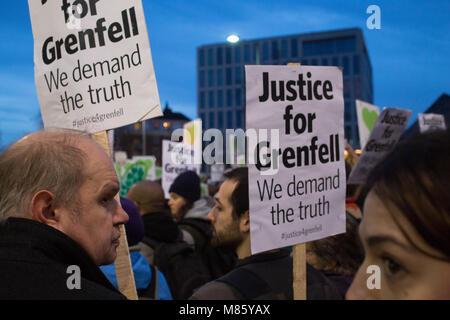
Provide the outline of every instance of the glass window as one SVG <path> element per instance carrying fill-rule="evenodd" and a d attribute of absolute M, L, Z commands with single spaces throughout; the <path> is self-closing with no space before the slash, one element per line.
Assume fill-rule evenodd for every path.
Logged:
<path fill-rule="evenodd" d="M 354 94 L 355 98 L 361 98 L 361 92 L 360 83 L 360 79 L 356 78 L 355 80 L 354 78 Z"/>
<path fill-rule="evenodd" d="M 214 52 L 213 48 L 209 48 L 208 51 L 208 64 L 209 66 L 213 66 L 214 64 Z"/>
<path fill-rule="evenodd" d="M 217 84 L 218 86 L 222 86 L 223 84 L 223 69 L 218 69 L 217 72 Z"/>
<path fill-rule="evenodd" d="M 206 120 L 205 113 L 201 112 L 203 113 L 200 113 L 200 117 L 202 121 L 202 126 L 204 129 Z"/>
<path fill-rule="evenodd" d="M 352 52 L 356 50 L 356 41 L 355 37 L 348 37 L 344 38 L 338 39 L 335 40 L 336 46 L 336 53 L 345 53 Z"/>
<path fill-rule="evenodd" d="M 236 113 L 236 127 L 238 128 L 242 128 L 243 121 L 242 120 L 242 112 L 241 110 L 237 110 Z"/>
<path fill-rule="evenodd" d="M 241 89 L 239 88 L 238 87 L 235 91 L 235 105 L 237 106 L 241 106 Z"/>
<path fill-rule="evenodd" d="M 350 66 L 349 64 L 349 60 L 348 56 L 344 56 L 342 60 L 343 66 L 343 75 L 345 76 L 350 74 L 349 70 Z"/>
<path fill-rule="evenodd" d="M 231 47 L 226 47 L 226 64 L 231 64 L 231 59 L 232 61 L 231 57 L 232 53 L 231 51 Z"/>
<path fill-rule="evenodd" d="M 345 121 L 351 121 L 351 111 L 350 106 L 351 106 L 350 102 L 345 102 L 345 106 L 344 113 Z"/>
<path fill-rule="evenodd" d="M 205 108 L 205 93 L 206 92 L 202 91 L 200 93 L 200 108 L 203 109 Z"/>
<path fill-rule="evenodd" d="M 242 76 L 241 67 L 236 67 L 235 70 L 235 84 L 236 84 L 240 85 L 242 82 Z"/>
<path fill-rule="evenodd" d="M 214 91 L 209 91 L 208 95 L 209 103 L 208 102 L 209 108 L 214 108 L 214 102 L 215 98 Z"/>
<path fill-rule="evenodd" d="M 271 46 L 272 44 L 272 52 L 271 57 L 272 55 L 272 60 L 277 60 L 279 59 L 279 55 L 278 42 L 276 41 L 272 41 Z"/>
<path fill-rule="evenodd" d="M 261 54 L 260 51 L 259 44 L 258 42 L 253 44 L 253 60 L 255 64 L 259 64 L 260 62 L 260 58 Z"/>
<path fill-rule="evenodd" d="M 227 111 L 227 128 L 231 129 L 233 128 L 233 124 L 232 113 L 231 111 Z"/>
<path fill-rule="evenodd" d="M 205 60 L 204 49 L 200 49 L 199 52 L 199 64 L 201 67 L 205 65 Z"/>
<path fill-rule="evenodd" d="M 340 66 L 339 62 L 339 58 L 337 57 L 333 57 L 332 60 L 332 66 Z"/>
<path fill-rule="evenodd" d="M 316 59 L 312 59 L 311 61 L 311 65 L 315 66 L 318 65 L 318 60 Z"/>
<path fill-rule="evenodd" d="M 344 98 L 350 98 L 350 81 L 347 79 L 343 81 L 344 89 Z"/>
<path fill-rule="evenodd" d="M 231 85 L 232 83 L 232 68 L 226 68 L 226 85 Z"/>
<path fill-rule="evenodd" d="M 283 59 L 287 59 L 288 57 L 288 41 L 285 39 L 284 38 L 281 42 L 281 56 Z"/>
<path fill-rule="evenodd" d="M 244 47 L 244 62 L 246 63 L 250 63 L 251 61 L 250 48 L 249 44 L 245 44 Z"/>
<path fill-rule="evenodd" d="M 303 56 L 311 56 L 318 55 L 329 54 L 334 52 L 334 40 L 330 39 L 331 40 L 322 40 L 304 41 L 303 44 Z"/>
<path fill-rule="evenodd" d="M 219 107 L 223 107 L 223 92 L 222 90 L 218 90 L 217 93 L 217 106 Z"/>
<path fill-rule="evenodd" d="M 291 57 L 297 57 L 298 55 L 298 45 L 297 40 L 298 39 L 294 38 L 290 40 L 291 44 Z"/>
<path fill-rule="evenodd" d="M 262 51 L 263 55 L 262 59 L 263 63 L 268 61 L 269 57 L 269 46 L 267 42 L 264 42 L 263 45 Z"/>
<path fill-rule="evenodd" d="M 208 70 L 208 85 L 209 87 L 213 87 L 214 85 L 214 70 Z"/>
<path fill-rule="evenodd" d="M 301 61 L 301 65 L 306 66 L 304 65 L 308 65 L 308 63 L 309 63 L 307 59 L 302 59 Z"/>
<path fill-rule="evenodd" d="M 354 55 L 353 58 L 353 74 L 358 75 L 360 71 L 359 57 L 358 55 Z"/>
<path fill-rule="evenodd" d="M 223 119 L 223 112 L 218 112 L 218 127 L 219 129 L 223 129 L 223 124 L 224 126 Z"/>
<path fill-rule="evenodd" d="M 209 128 L 215 128 L 215 114 L 214 112 L 210 112 L 209 115 Z"/>
<path fill-rule="evenodd" d="M 233 96 L 232 98 L 232 90 L 230 89 L 228 89 L 226 93 L 226 105 L 227 107 L 231 107 L 233 105 L 232 100 Z"/>
<path fill-rule="evenodd" d="M 223 63 L 223 49 L 222 47 L 218 47 L 216 50 L 216 55 L 217 65 L 222 65 Z"/>
<path fill-rule="evenodd" d="M 236 46 L 234 49 L 234 59 L 235 63 L 241 63 L 241 48 L 240 46 Z"/>
<path fill-rule="evenodd" d="M 203 70 L 199 72 L 199 87 L 202 88 L 205 86 L 205 73 Z"/>
<path fill-rule="evenodd" d="M 328 59 L 326 58 L 322 58 L 321 61 L 321 65 L 324 66 L 328 66 Z"/>

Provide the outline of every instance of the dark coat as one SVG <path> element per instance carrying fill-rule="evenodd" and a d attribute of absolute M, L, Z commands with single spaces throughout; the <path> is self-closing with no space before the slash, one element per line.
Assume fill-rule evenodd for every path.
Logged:
<path fill-rule="evenodd" d="M 81 246 L 63 233 L 49 226 L 29 219 L 17 218 L 10 218 L 0 224 L 0 300 L 9 299 L 20 299 L 24 300 L 37 299 L 93 299 L 97 300 L 126 299 L 123 295 L 115 289 L 88 255 Z M 76 274 L 67 270 L 72 264 L 79 267 L 81 277 L 80 289 L 69 289 L 68 283 L 75 283 L 68 278 Z"/>
<path fill-rule="evenodd" d="M 289 300 L 293 299 L 293 263 L 292 258 L 286 250 L 279 250 L 272 252 L 267 252 L 253 255 L 238 261 L 235 268 L 228 274 L 199 288 L 190 298 L 193 300 Z M 340 297 L 335 287 L 318 271 L 307 265 L 307 296 L 308 300 L 322 299 L 339 299 Z"/>

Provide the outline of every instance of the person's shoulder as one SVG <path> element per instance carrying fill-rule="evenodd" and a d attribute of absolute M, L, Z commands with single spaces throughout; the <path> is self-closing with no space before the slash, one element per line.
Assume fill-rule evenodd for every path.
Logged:
<path fill-rule="evenodd" d="M 196 290 L 195 290 L 193 294 L 188 300 L 235 300 L 237 299 L 235 290 L 228 284 L 224 282 L 215 280 L 205 284 Z"/>

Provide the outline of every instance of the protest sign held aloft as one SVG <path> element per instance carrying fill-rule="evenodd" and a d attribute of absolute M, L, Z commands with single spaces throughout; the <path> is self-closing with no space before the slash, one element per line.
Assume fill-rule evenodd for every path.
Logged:
<path fill-rule="evenodd" d="M 429 113 L 425 114 L 419 113 L 418 116 L 418 120 L 420 132 L 423 133 L 431 131 L 440 130 L 446 130 L 446 126 L 445 119 L 444 115 L 440 114 L 435 114 Z"/>
<path fill-rule="evenodd" d="M 249 181 L 251 240 L 252 253 L 298 244 L 345 232 L 345 187 L 344 146 L 344 111 L 342 71 L 336 67 L 266 66 L 246 66 L 246 91 L 247 95 L 246 122 L 247 131 L 256 130 L 259 137 L 255 151 L 249 144 Z M 259 135 L 264 131 L 271 131 L 270 136 Z"/>
<path fill-rule="evenodd" d="M 355 100 L 357 114 L 359 135 L 360 141 L 360 145 L 361 149 L 363 149 L 370 135 L 371 130 L 372 131 L 377 119 L 380 112 L 378 107 L 369 103 L 359 100 Z"/>
<path fill-rule="evenodd" d="M 29 6 L 34 39 L 35 80 L 44 126 L 83 130 L 90 132 L 97 132 L 114 128 L 162 115 L 142 4 L 141 0 L 122 1 L 118 0 L 107 0 L 50 1 L 44 4 L 39 1 L 29 0 Z"/>
<path fill-rule="evenodd" d="M 164 191 L 166 199 L 170 199 L 169 189 L 176 177 L 183 172 L 188 171 L 194 171 L 200 176 L 200 165 L 194 164 L 194 147 L 188 144 L 170 141 L 171 140 L 162 140 L 162 187 Z"/>
<path fill-rule="evenodd" d="M 360 157 L 353 168 L 350 174 L 348 184 L 364 184 L 372 168 L 394 148 L 409 120 L 412 111 L 395 108 L 384 108 L 377 120 Z"/>

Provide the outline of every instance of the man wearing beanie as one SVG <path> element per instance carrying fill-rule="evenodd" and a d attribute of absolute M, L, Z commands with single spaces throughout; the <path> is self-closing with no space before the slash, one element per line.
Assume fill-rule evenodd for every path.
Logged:
<path fill-rule="evenodd" d="M 235 259 L 234 253 L 230 252 L 211 246 L 212 229 L 210 221 L 206 218 L 211 209 L 208 205 L 206 199 L 201 197 L 200 186 L 200 179 L 195 171 L 186 171 L 177 176 L 169 189 L 170 199 L 168 203 L 172 215 L 177 222 L 183 234 L 183 240 L 194 246 L 196 251 L 200 254 L 208 267 L 212 278 L 214 279 L 226 273 L 233 267 Z"/>

